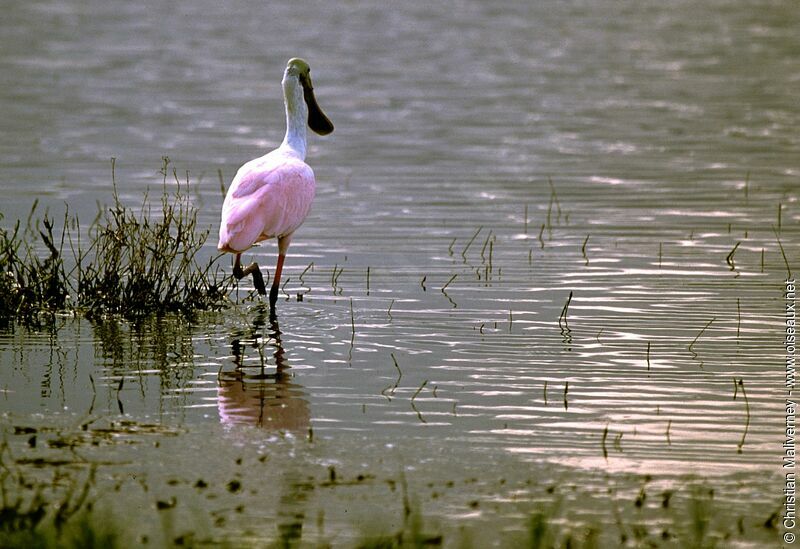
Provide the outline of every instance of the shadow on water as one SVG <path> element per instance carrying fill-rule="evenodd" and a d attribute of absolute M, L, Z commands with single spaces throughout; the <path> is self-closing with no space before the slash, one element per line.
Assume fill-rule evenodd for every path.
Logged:
<path fill-rule="evenodd" d="M 233 332 L 231 341 L 234 369 L 230 371 L 220 370 L 218 377 L 218 406 L 220 421 L 227 426 L 251 425 L 268 431 L 301 434 L 310 428 L 310 408 L 302 386 L 293 382 L 277 316 L 262 302 L 255 310 L 255 316 L 248 330 L 238 329 Z M 291 547 L 301 540 L 309 491 L 313 489 L 313 484 L 303 481 L 299 471 L 290 466 L 282 473 L 279 485 L 280 501 L 276 523 L 279 546 Z M 257 356 L 253 357 L 248 356 L 248 351 L 254 351 Z"/>
<path fill-rule="evenodd" d="M 304 432 L 310 427 L 310 410 L 302 386 L 293 382 L 281 337 L 281 332 L 277 317 L 270 314 L 268 329 L 266 333 L 268 308 L 260 305 L 249 330 L 234 330 L 231 346 L 235 368 L 231 371 L 220 370 L 218 378 L 218 407 L 221 423 L 228 425 L 253 425 L 264 429 L 277 431 Z M 248 350 L 255 350 L 256 357 L 248 357 Z M 265 353 L 272 348 L 271 360 Z"/>

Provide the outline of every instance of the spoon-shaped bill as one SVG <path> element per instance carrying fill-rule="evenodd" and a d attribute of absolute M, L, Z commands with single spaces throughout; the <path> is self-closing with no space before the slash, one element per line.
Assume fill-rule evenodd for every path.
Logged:
<path fill-rule="evenodd" d="M 308 126 L 316 133 L 320 135 L 327 135 L 333 132 L 334 128 L 332 123 L 320 108 L 317 102 L 313 91 L 313 87 L 311 82 L 310 75 L 301 75 L 301 82 L 303 89 L 304 99 L 308 108 Z"/>

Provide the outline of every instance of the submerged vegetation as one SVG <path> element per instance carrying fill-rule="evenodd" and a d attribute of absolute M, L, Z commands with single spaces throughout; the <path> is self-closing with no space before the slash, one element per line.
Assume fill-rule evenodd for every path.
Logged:
<path fill-rule="evenodd" d="M 0 486 L 4 495 L 0 512 L 0 546 L 11 548 L 76 548 L 86 549 L 123 547 L 108 520 L 101 519 L 90 494 L 95 481 L 96 467 L 92 466 L 83 482 L 79 484 L 76 479 L 55 501 L 48 500 L 42 493 L 43 486 L 38 486 L 35 493 L 22 495 L 19 491 L 11 491 L 13 486 L 29 488 L 36 485 L 16 468 L 3 462 L 2 454 L 7 453 L 7 447 L 4 443 L 0 448 L 0 462 L 5 470 L 0 477 Z M 12 492 L 14 497 L 5 497 Z"/>
<path fill-rule="evenodd" d="M 101 212 L 87 231 L 89 242 L 84 248 L 79 220 L 66 213 L 60 233 L 56 234 L 54 221 L 46 212 L 41 220 L 33 220 L 38 203 L 34 203 L 25 228 L 19 219 L 11 230 L 0 228 L 0 326 L 16 322 L 31 326 L 41 326 L 58 313 L 85 314 L 89 319 L 112 315 L 128 319 L 138 319 L 153 314 L 176 313 L 190 315 L 200 310 L 219 309 L 227 303 L 232 281 L 221 274 L 216 264 L 218 256 L 201 265 L 198 255 L 210 232 L 197 227 L 197 209 L 191 202 L 188 192 L 189 181 L 180 182 L 175 171 L 171 171 L 176 183 L 174 192 L 168 192 L 169 159 L 165 158 L 162 168 L 164 190 L 160 202 L 160 209 L 154 212 L 147 196 L 138 212 L 122 203 L 115 188 L 113 205 Z"/>

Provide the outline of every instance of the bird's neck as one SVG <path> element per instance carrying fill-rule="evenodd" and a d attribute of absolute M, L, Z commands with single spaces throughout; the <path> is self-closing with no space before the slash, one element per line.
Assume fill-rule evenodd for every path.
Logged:
<path fill-rule="evenodd" d="M 307 126 L 308 110 L 304 100 L 302 86 L 297 77 L 289 76 L 285 76 L 283 82 L 286 113 L 286 134 L 283 142 L 281 148 L 286 149 L 295 154 L 302 160 L 305 159 L 306 154 L 307 134 Z"/>

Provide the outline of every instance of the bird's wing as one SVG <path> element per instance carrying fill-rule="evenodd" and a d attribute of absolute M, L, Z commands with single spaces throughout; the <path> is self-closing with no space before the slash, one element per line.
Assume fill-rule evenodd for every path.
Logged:
<path fill-rule="evenodd" d="M 220 231 L 220 249 L 228 248 L 238 251 L 249 248 L 252 244 L 264 238 L 281 236 L 290 234 L 300 226 L 309 212 L 314 195 L 314 173 L 308 165 L 298 159 L 284 158 L 279 162 L 266 165 L 262 163 L 249 163 L 240 168 L 228 192 L 223 207 Z"/>

